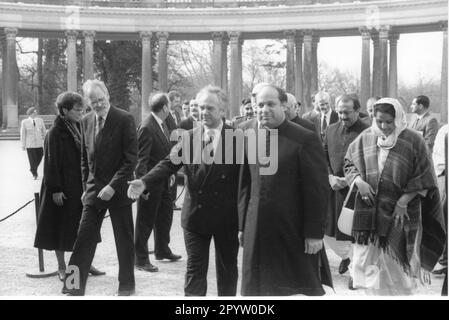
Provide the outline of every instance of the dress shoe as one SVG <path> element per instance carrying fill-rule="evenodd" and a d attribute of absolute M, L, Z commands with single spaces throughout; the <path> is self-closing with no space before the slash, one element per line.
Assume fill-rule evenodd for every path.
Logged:
<path fill-rule="evenodd" d="M 434 268 L 432 272 L 432 274 L 436 275 L 440 275 L 448 273 L 447 272 L 447 264 L 446 266 L 442 265 L 439 263 L 437 263 L 437 264 Z"/>
<path fill-rule="evenodd" d="M 351 259 L 347 258 L 343 260 L 342 260 L 339 266 L 338 270 L 339 274 L 343 274 L 348 271 L 348 268 L 350 264 L 350 260 Z"/>
<path fill-rule="evenodd" d="M 64 294 L 68 296 L 82 296 L 84 295 L 82 291 L 78 289 L 69 289 L 64 286 L 62 289 L 62 294 Z"/>
<path fill-rule="evenodd" d="M 161 256 L 155 255 L 155 259 L 157 260 L 161 260 L 166 259 L 173 261 L 176 261 L 182 258 L 182 256 L 180 255 L 178 255 L 171 253 L 166 255 Z"/>
<path fill-rule="evenodd" d="M 59 269 L 58 272 L 58 277 L 61 282 L 64 282 L 66 275 L 65 271 L 66 273 L 66 270 L 64 269 Z"/>
<path fill-rule="evenodd" d="M 158 267 L 155 266 L 148 262 L 149 263 L 141 264 L 136 264 L 136 268 L 139 270 L 149 272 L 158 272 Z"/>
<path fill-rule="evenodd" d="M 118 296 L 130 296 L 135 294 L 135 289 L 131 289 L 127 290 L 118 290 L 117 294 L 115 295 Z"/>
<path fill-rule="evenodd" d="M 106 272 L 101 271 L 97 269 L 93 266 L 91 266 L 89 272 L 92 276 L 101 276 L 106 274 Z"/>

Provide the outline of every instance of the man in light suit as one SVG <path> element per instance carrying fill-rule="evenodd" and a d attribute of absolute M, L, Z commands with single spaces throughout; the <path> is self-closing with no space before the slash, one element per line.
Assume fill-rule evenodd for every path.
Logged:
<path fill-rule="evenodd" d="M 160 184 L 157 192 L 151 193 L 146 199 L 141 197 L 137 201 L 137 211 L 135 245 L 136 253 L 136 268 L 143 271 L 152 272 L 157 272 L 158 268 L 151 264 L 148 255 L 148 240 L 154 227 L 155 233 L 154 239 L 155 247 L 155 254 L 157 261 L 165 258 L 173 261 L 179 260 L 181 256 L 173 254 L 169 248 L 170 236 L 170 231 L 173 217 L 172 210 L 172 203 L 169 188 L 169 180 L 168 178 Z M 171 147 L 169 130 L 165 120 L 169 113 L 169 104 L 168 97 L 162 93 L 155 93 L 149 100 L 149 107 L 152 113 L 138 126 L 138 162 L 135 171 L 135 176 L 140 179 L 151 170 L 159 161 L 163 159 L 169 154 Z"/>
<path fill-rule="evenodd" d="M 38 176 L 37 170 L 43 156 L 43 150 L 44 140 L 46 133 L 45 125 L 42 119 L 37 117 L 37 109 L 34 107 L 30 107 L 26 112 L 29 117 L 23 120 L 21 124 L 20 135 L 22 149 L 27 151 L 30 167 L 30 171 L 36 180 Z"/>
<path fill-rule="evenodd" d="M 412 112 L 417 114 L 411 121 L 408 127 L 419 132 L 423 137 L 426 143 L 430 156 L 432 153 L 435 140 L 436 136 L 438 132 L 439 126 L 437 119 L 430 114 L 429 109 L 430 101 L 428 97 L 423 95 L 420 95 L 414 98 L 410 107 Z"/>
<path fill-rule="evenodd" d="M 83 186 L 84 192 L 82 197 L 83 205 L 83 210 L 77 237 L 67 270 L 73 271 L 67 275 L 62 292 L 71 295 L 84 295 L 88 274 L 95 252 L 97 243 L 101 241 L 100 230 L 106 212 L 108 209 L 113 228 L 119 264 L 119 282 L 118 295 L 124 296 L 133 294 L 135 290 L 134 267 L 134 249 L 133 234 L 132 201 L 126 196 L 127 182 L 133 178 L 133 172 L 137 161 L 137 144 L 135 123 L 132 115 L 121 109 L 111 106 L 109 102 L 109 93 L 103 82 L 96 80 L 87 80 L 82 87 L 87 103 L 94 109 L 81 120 L 82 135 L 81 140 L 81 149 L 82 157 L 81 162 Z M 75 270 L 79 271 L 79 286 L 71 284 L 71 279 L 78 274 Z"/>
<path fill-rule="evenodd" d="M 315 99 L 316 104 L 320 111 L 319 117 L 316 117 L 314 120 L 315 127 L 320 136 L 322 141 L 323 141 L 327 127 L 332 124 L 338 121 L 338 115 L 330 106 L 330 96 L 326 91 L 321 91 L 316 94 Z"/>
<path fill-rule="evenodd" d="M 237 210 L 237 199 L 238 179 L 240 166 L 236 160 L 236 145 L 235 140 L 226 140 L 225 130 L 234 130 L 221 120 L 227 101 L 226 95 L 220 88 L 209 86 L 202 89 L 197 95 L 196 99 L 200 108 L 200 113 L 203 125 L 185 133 L 183 137 L 189 143 L 190 157 L 175 163 L 170 156 L 163 160 L 141 179 L 130 182 L 128 195 L 133 198 L 138 197 L 145 189 L 151 193 L 156 191 L 159 184 L 182 167 L 186 175 L 186 193 L 182 210 L 182 226 L 184 230 L 184 238 L 188 257 L 184 291 L 186 296 L 205 296 L 207 291 L 207 272 L 209 261 L 209 251 L 210 243 L 213 237 L 216 254 L 217 287 L 219 296 L 234 296 L 236 292 L 238 271 L 237 266 L 238 241 L 237 234 L 238 217 Z M 184 155 L 187 150 L 181 150 L 185 145 L 183 140 L 170 152 L 177 156 L 179 149 Z M 225 163 L 226 156 L 232 153 L 234 157 L 232 163 Z M 204 160 L 207 155 L 212 162 L 208 165 Z"/>

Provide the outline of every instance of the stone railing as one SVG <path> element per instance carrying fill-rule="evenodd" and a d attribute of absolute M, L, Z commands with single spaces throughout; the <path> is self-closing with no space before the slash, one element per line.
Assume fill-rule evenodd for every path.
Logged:
<path fill-rule="evenodd" d="M 266 6 L 280 6 L 309 5 L 360 2 L 364 2 L 377 1 L 375 0 L 0 0 L 0 2 L 17 3 L 54 5 L 71 6 L 89 7 L 93 6 L 114 7 L 145 8 L 190 8 L 213 7 L 243 7 Z"/>

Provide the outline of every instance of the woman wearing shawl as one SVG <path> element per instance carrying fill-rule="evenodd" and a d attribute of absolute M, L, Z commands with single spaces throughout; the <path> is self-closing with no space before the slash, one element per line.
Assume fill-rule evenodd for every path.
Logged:
<path fill-rule="evenodd" d="M 55 251 L 58 263 L 59 278 L 63 281 L 66 267 L 64 257 L 64 252 L 72 250 L 76 237 L 82 210 L 81 196 L 83 192 L 81 176 L 81 137 L 79 121 L 83 114 L 83 99 L 79 94 L 71 92 L 64 92 L 57 97 L 56 104 L 59 113 L 45 138 L 44 145 L 44 174 L 40 196 L 39 216 L 34 246 L 38 248 Z M 97 275 L 104 274 L 95 269 L 92 271 Z"/>
<path fill-rule="evenodd" d="M 355 200 L 353 227 L 352 233 L 355 239 L 352 275 L 354 288 L 365 288 L 369 294 L 386 295 L 410 295 L 417 286 L 417 279 L 425 282 L 430 279 L 429 273 L 437 262 L 443 250 L 445 239 L 442 210 L 434 170 L 423 139 L 415 132 L 406 128 L 406 118 L 402 107 L 396 99 L 384 98 L 377 101 L 374 106 L 374 117 L 372 127 L 364 131 L 350 146 L 346 154 L 344 170 L 348 183 L 355 183 L 358 190 Z"/>

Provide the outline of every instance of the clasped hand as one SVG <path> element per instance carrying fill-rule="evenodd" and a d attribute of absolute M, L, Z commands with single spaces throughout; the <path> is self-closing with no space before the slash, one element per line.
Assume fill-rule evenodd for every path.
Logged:
<path fill-rule="evenodd" d="M 99 192 L 99 193 L 97 197 L 104 201 L 108 201 L 114 196 L 115 192 L 115 191 L 111 186 L 107 185 Z"/>
<path fill-rule="evenodd" d="M 143 181 L 139 179 L 135 179 L 137 180 L 129 181 L 128 180 L 128 184 L 129 186 L 127 191 L 127 195 L 130 199 L 135 200 L 139 198 L 143 193 L 145 191 L 146 187 Z"/>
<path fill-rule="evenodd" d="M 340 177 L 332 175 L 329 175 L 329 183 L 331 187 L 334 191 L 340 190 L 346 187 L 347 185 L 346 179 L 344 177 Z"/>

